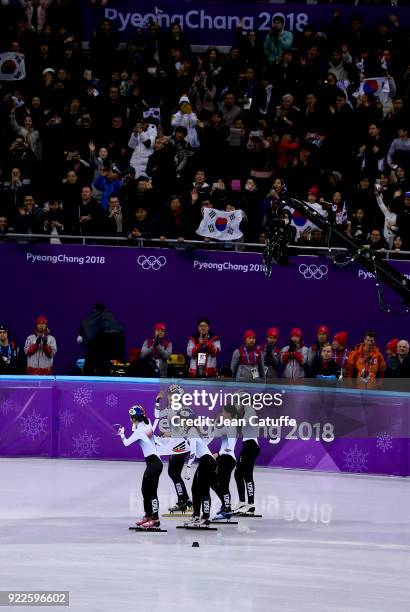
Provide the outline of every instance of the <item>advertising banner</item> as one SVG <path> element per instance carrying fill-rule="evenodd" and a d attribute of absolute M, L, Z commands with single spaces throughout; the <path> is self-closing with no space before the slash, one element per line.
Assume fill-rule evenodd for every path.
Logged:
<path fill-rule="evenodd" d="M 317 325 L 329 325 L 331 335 L 342 330 L 349 333 L 348 348 L 361 341 L 364 331 L 370 329 L 377 331 L 377 344 L 383 349 L 389 339 L 409 337 L 409 314 L 398 316 L 392 313 L 402 310 L 401 298 L 383 289 L 384 300 L 394 311 L 388 314 L 379 308 L 373 274 L 352 264 L 342 269 L 335 267 L 329 259 L 316 257 L 292 257 L 288 266 L 274 266 L 271 277 L 264 275 L 261 254 L 186 249 L 182 250 L 62 245 L 1 243 L 0 248 L 0 273 L 3 279 L 14 278 L 4 296 L 1 309 L 1 323 L 9 327 L 12 335 L 20 345 L 33 330 L 35 318 L 40 314 L 47 316 L 52 335 L 56 337 L 58 350 L 55 360 L 55 374 L 72 374 L 77 359 L 83 357 L 83 348 L 76 342 L 81 320 L 91 312 L 96 302 L 104 302 L 124 327 L 128 353 L 131 347 L 141 348 L 145 339 L 153 337 L 153 327 L 156 322 L 164 322 L 167 327 L 167 336 L 173 345 L 173 352 L 185 355 L 189 337 L 197 331 L 198 317 L 207 317 L 215 334 L 220 337 L 222 349 L 217 366 L 230 365 L 232 353 L 241 344 L 244 331 L 251 328 L 257 333 L 257 343 L 264 343 L 267 328 L 274 326 L 280 329 L 279 345 L 286 346 L 292 326 L 301 327 L 306 345 L 314 343 Z M 410 275 L 410 262 L 395 262 L 394 266 L 405 274 Z"/>
<path fill-rule="evenodd" d="M 121 42 L 125 42 L 132 39 L 137 28 L 145 28 L 152 21 L 157 21 L 165 31 L 174 21 L 179 23 L 193 45 L 213 45 L 230 46 L 234 44 L 234 32 L 240 23 L 245 30 L 255 30 L 262 37 L 266 36 L 270 29 L 273 16 L 281 15 L 285 22 L 285 29 L 297 34 L 302 32 L 307 23 L 312 24 L 315 28 L 330 27 L 333 14 L 337 10 L 341 12 L 342 23 L 346 25 L 352 16 L 360 16 L 369 28 L 376 27 L 381 19 L 385 19 L 393 10 L 388 6 L 340 6 L 336 4 L 322 5 L 282 3 L 278 4 L 257 2 L 194 2 L 190 0 L 160 0 L 154 4 L 146 0 L 141 0 L 137 3 L 132 0 L 118 0 L 112 5 L 97 9 L 86 2 L 82 7 L 84 40 L 89 40 L 91 34 L 102 18 L 109 19 L 119 33 Z M 408 23 L 410 11 L 408 7 L 394 7 L 394 12 L 403 23 Z"/>

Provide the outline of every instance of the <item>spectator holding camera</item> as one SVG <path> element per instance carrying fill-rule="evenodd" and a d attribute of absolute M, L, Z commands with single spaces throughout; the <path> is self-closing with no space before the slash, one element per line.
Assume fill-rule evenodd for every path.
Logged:
<path fill-rule="evenodd" d="M 266 373 L 266 379 L 274 378 L 278 378 L 279 355 L 280 351 L 278 343 L 279 333 L 279 329 L 276 327 L 271 327 L 267 330 L 266 337 L 266 343 L 263 347 L 263 361 Z"/>
<path fill-rule="evenodd" d="M 163 323 L 156 323 L 154 326 L 154 337 L 144 341 L 141 351 L 141 359 L 154 359 L 162 377 L 167 377 L 167 362 L 172 353 L 172 344 L 169 340 L 165 338 L 166 332 L 166 325 Z"/>
<path fill-rule="evenodd" d="M 278 15 L 272 19 L 272 27 L 270 31 L 267 35 L 264 42 L 264 52 L 270 65 L 277 64 L 285 51 L 291 48 L 293 43 L 293 35 L 291 32 L 284 29 L 284 18 Z"/>
<path fill-rule="evenodd" d="M 25 342 L 24 352 L 27 356 L 27 374 L 33 375 L 44 376 L 53 374 L 53 363 L 54 357 L 57 351 L 57 346 L 55 338 L 51 335 L 48 326 L 48 322 L 45 316 L 39 316 L 36 320 L 35 325 L 36 325 L 34 333 L 28 336 Z"/>
<path fill-rule="evenodd" d="M 289 343 L 287 346 L 283 347 L 280 353 L 280 361 L 284 368 L 282 375 L 285 379 L 293 380 L 297 379 L 301 379 L 305 377 L 305 367 L 308 357 L 308 348 L 304 346 L 303 335 L 301 329 L 296 327 L 291 330 Z"/>
<path fill-rule="evenodd" d="M 256 345 L 256 336 L 255 332 L 251 330 L 246 330 L 243 337 L 244 344 L 233 352 L 231 363 L 232 377 L 239 381 L 256 382 L 263 382 L 265 379 L 265 374 L 263 358 L 263 354 L 261 348 Z"/>
<path fill-rule="evenodd" d="M 194 378 L 197 377 L 215 377 L 217 374 L 217 356 L 221 349 L 221 345 L 219 337 L 210 330 L 210 324 L 207 318 L 198 319 L 197 333 L 190 337 L 187 346 L 187 354 L 190 359 L 189 376 Z"/>

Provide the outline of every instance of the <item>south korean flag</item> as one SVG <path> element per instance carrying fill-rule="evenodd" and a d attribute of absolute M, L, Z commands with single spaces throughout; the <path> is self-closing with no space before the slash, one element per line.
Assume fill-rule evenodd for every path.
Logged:
<path fill-rule="evenodd" d="M 24 55 L 19 53 L 8 52 L 0 54 L 0 80 L 5 81 L 16 81 L 25 79 L 26 75 L 25 63 L 25 59 Z"/>
<path fill-rule="evenodd" d="M 207 208 L 202 209 L 203 218 L 196 232 L 198 235 L 223 241 L 241 239 L 243 235 L 239 227 L 244 215 L 243 210 L 235 210 L 230 212 Z"/>

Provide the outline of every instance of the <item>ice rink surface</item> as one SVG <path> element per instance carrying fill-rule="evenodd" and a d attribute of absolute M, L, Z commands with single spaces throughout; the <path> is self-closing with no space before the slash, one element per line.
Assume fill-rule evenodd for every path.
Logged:
<path fill-rule="evenodd" d="M 12 608 L 23 610 L 72 610 L 76 612 L 184 612 L 357 611 L 410 612 L 410 479 L 269 469 L 257 469 L 255 481 L 257 511 L 263 515 L 262 519 L 239 518 L 239 526 L 220 526 L 214 532 L 175 530 L 181 519 L 162 519 L 162 525 L 168 533 L 134 533 L 127 529 L 143 513 L 139 490 L 143 468 L 143 463 L 33 459 L 0 459 L 0 590 L 70 590 L 70 608 Z M 176 501 L 173 486 L 167 475 L 165 466 L 160 482 L 160 512 Z M 213 510 L 220 508 L 214 497 Z M 192 547 L 193 540 L 199 542 L 199 548 Z M 232 481 L 232 491 L 236 500 L 235 485 Z"/>

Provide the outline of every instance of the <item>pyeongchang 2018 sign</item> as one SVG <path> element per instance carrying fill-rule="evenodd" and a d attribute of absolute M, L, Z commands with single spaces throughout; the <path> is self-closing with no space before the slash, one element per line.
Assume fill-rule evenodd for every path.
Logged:
<path fill-rule="evenodd" d="M 304 27 L 308 22 L 318 29 L 331 25 L 332 17 L 335 10 L 340 10 L 342 23 L 346 24 L 352 15 L 362 16 L 368 27 L 375 27 L 381 18 L 386 18 L 391 12 L 391 6 L 365 6 L 310 5 L 236 2 L 204 2 L 188 0 L 182 0 L 150 2 L 146 0 L 117 0 L 112 6 L 102 7 L 98 10 L 92 8 L 88 2 L 82 7 L 84 36 L 87 41 L 102 18 L 109 19 L 119 33 L 122 43 L 132 39 L 136 28 L 146 28 L 151 21 L 158 22 L 161 27 L 166 30 L 172 22 L 178 22 L 186 32 L 192 44 L 230 46 L 234 43 L 233 36 L 235 29 L 241 24 L 245 30 L 255 30 L 263 36 L 269 32 L 273 17 L 280 15 L 285 19 L 285 29 L 294 32 L 302 32 Z M 409 21 L 410 7 L 395 7 L 394 11 L 403 26 Z"/>

